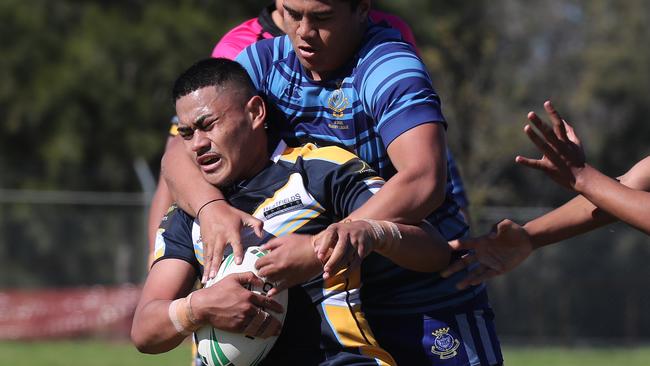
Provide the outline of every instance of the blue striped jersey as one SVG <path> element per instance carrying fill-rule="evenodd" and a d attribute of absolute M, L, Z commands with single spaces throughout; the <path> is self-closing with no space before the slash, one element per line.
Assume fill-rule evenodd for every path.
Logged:
<path fill-rule="evenodd" d="M 314 142 L 321 146 L 336 145 L 353 152 L 365 161 L 386 180 L 396 173 L 385 149 L 396 137 L 416 126 L 427 123 L 446 123 L 441 111 L 440 101 L 431 84 L 430 78 L 424 65 L 410 45 L 402 41 L 399 31 L 371 23 L 364 38 L 363 44 L 351 62 L 340 70 L 338 77 L 323 81 L 314 81 L 305 71 L 292 48 L 289 38 L 284 36 L 258 42 L 250 46 L 240 53 L 237 59 L 247 70 L 257 88 L 267 99 L 274 112 L 270 128 L 291 145 L 296 146 L 306 142 Z M 453 187 L 448 173 L 447 190 L 447 200 L 433 213 L 432 221 L 447 239 L 457 238 L 465 234 L 468 228 L 452 196 Z"/>

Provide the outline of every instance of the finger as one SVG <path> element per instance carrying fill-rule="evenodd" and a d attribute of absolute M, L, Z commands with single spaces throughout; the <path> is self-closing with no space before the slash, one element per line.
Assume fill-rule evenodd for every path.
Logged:
<path fill-rule="evenodd" d="M 557 111 L 549 100 L 544 103 L 544 107 L 551 120 L 552 126 L 553 126 L 553 130 L 557 138 L 562 141 L 568 141 L 567 135 L 564 124 L 563 120 L 558 111 Z"/>
<path fill-rule="evenodd" d="M 538 129 L 543 136 L 546 141 L 552 145 L 557 146 L 559 141 L 552 128 L 544 122 L 533 112 L 529 112 L 528 117 L 529 121 Z"/>
<path fill-rule="evenodd" d="M 267 294 L 267 296 L 271 298 L 282 291 L 286 290 L 288 288 L 287 283 L 288 282 L 279 280 L 273 282 L 274 286 L 275 287 L 271 288 Z"/>
<path fill-rule="evenodd" d="M 275 336 L 279 335 L 282 327 L 282 325 L 279 320 L 274 317 L 273 315 L 269 314 L 269 316 L 264 318 L 264 320 L 259 330 L 258 335 L 261 338 L 267 338 L 271 336 Z"/>
<path fill-rule="evenodd" d="M 466 250 L 473 249 L 480 245 L 481 243 L 480 238 L 468 238 L 464 239 L 458 239 L 450 241 L 448 243 L 452 250 L 458 251 L 461 250 Z"/>
<path fill-rule="evenodd" d="M 252 272 L 248 271 L 250 272 L 234 273 L 228 276 L 234 276 L 239 284 L 246 288 L 252 286 L 256 286 L 260 287 L 264 285 L 264 281 L 263 281 L 257 276 Z"/>
<path fill-rule="evenodd" d="M 488 268 L 481 264 L 479 264 L 475 269 L 467 274 L 461 281 L 456 284 L 456 288 L 460 290 L 462 290 L 472 285 L 476 279 L 480 277 Z"/>
<path fill-rule="evenodd" d="M 264 309 L 268 309 L 280 313 L 284 312 L 284 309 L 282 305 L 272 298 L 266 295 L 264 295 L 253 293 L 251 299 L 251 303 Z"/>
<path fill-rule="evenodd" d="M 265 320 L 265 316 L 268 317 L 268 314 L 259 307 L 257 307 L 256 313 L 248 324 L 244 329 L 243 333 L 248 336 L 253 337 L 257 336 L 259 330 Z"/>
<path fill-rule="evenodd" d="M 518 156 L 514 159 L 516 163 L 527 167 L 530 168 L 538 170 L 545 171 L 549 169 L 546 164 L 544 164 L 541 160 L 528 158 L 522 156 Z"/>
<path fill-rule="evenodd" d="M 562 160 L 559 155 L 557 145 L 559 144 L 557 139 L 551 143 L 544 140 L 536 134 L 532 127 L 528 125 L 523 129 L 529 138 L 538 148 L 551 163 L 556 166 L 562 166 L 563 164 Z M 541 159 L 540 162 L 543 165 L 548 163 Z M 562 149 L 566 146 L 562 145 Z"/>
<path fill-rule="evenodd" d="M 466 268 L 470 265 L 477 261 L 476 255 L 472 253 L 468 253 L 451 264 L 440 273 L 441 277 L 446 278 Z"/>
<path fill-rule="evenodd" d="M 334 245 L 338 239 L 338 232 L 334 228 L 330 227 L 317 236 L 315 241 L 318 259 L 323 263 L 326 259 L 327 254 Z"/>
<path fill-rule="evenodd" d="M 567 132 L 567 135 L 570 141 L 579 146 L 582 147 L 582 144 L 579 138 L 576 134 L 574 129 L 568 122 L 564 121 L 563 120 L 565 128 Z"/>
<path fill-rule="evenodd" d="M 334 249 L 330 257 L 327 261 L 324 266 L 324 272 L 330 274 L 330 275 L 337 272 L 343 267 L 343 263 L 351 262 L 352 258 L 352 253 L 356 252 L 355 248 L 351 244 L 348 235 L 344 234 L 345 235 L 339 235 L 338 239 L 334 247 Z"/>
<path fill-rule="evenodd" d="M 232 248 L 236 264 L 239 265 L 242 263 L 244 255 L 244 249 L 242 244 L 241 243 L 241 237 L 239 232 L 233 232 L 233 233 L 230 237 L 227 244 L 230 244 Z"/>
<path fill-rule="evenodd" d="M 205 263 L 209 263 L 208 268 L 209 269 L 204 272 L 208 273 L 208 279 L 215 278 L 220 267 L 221 263 L 223 259 L 223 254 L 226 243 L 224 237 L 221 235 L 216 235 L 214 243 L 209 249 L 208 247 L 207 253 L 204 248 L 204 253 L 207 254 Z"/>
<path fill-rule="evenodd" d="M 470 286 L 474 286 L 479 284 L 485 281 L 498 275 L 499 272 L 491 268 L 481 265 L 476 269 L 469 274 L 462 282 L 457 285 L 458 289 L 462 289 Z M 463 287 L 458 287 L 459 286 L 465 286 Z"/>
<path fill-rule="evenodd" d="M 282 239 L 283 238 L 276 238 L 269 240 L 269 241 L 261 246 L 262 251 L 263 250 L 267 250 L 271 251 L 281 246 L 283 242 Z"/>
<path fill-rule="evenodd" d="M 249 215 L 244 221 L 244 225 L 249 227 L 253 229 L 254 232 L 258 238 L 262 238 L 264 234 L 263 223 L 262 221 L 254 217 Z"/>

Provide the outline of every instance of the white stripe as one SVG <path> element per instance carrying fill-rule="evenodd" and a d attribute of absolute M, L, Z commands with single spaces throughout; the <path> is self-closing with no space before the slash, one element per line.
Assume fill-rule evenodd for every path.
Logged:
<path fill-rule="evenodd" d="M 484 311 L 482 310 L 475 310 L 474 313 L 476 320 L 481 339 L 489 364 L 491 365 L 496 363 L 496 358 L 493 350 L 492 343 L 490 337 L 483 315 Z"/>
<path fill-rule="evenodd" d="M 475 346 L 469 325 L 466 314 L 460 314 L 455 317 L 459 327 L 458 327 L 462 338 L 463 344 L 465 350 L 469 361 L 472 366 L 480 365 L 480 361 L 475 351 Z"/>
<path fill-rule="evenodd" d="M 356 306 L 361 304 L 359 289 L 351 289 L 351 290 L 339 292 L 328 291 L 324 291 L 325 298 L 323 301 L 324 304 L 329 305 L 343 307 L 348 307 L 348 304 L 352 306 Z M 347 297 L 349 292 L 349 298 Z"/>

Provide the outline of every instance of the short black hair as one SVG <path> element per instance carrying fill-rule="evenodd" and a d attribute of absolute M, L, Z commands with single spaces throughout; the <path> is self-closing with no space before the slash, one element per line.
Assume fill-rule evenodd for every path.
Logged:
<path fill-rule="evenodd" d="M 199 89 L 210 86 L 221 87 L 233 84 L 251 96 L 256 95 L 256 90 L 250 77 L 246 70 L 238 63 L 229 59 L 223 58 L 207 58 L 197 62 L 190 67 L 177 78 L 173 86 L 172 95 L 174 104 L 179 99 Z"/>

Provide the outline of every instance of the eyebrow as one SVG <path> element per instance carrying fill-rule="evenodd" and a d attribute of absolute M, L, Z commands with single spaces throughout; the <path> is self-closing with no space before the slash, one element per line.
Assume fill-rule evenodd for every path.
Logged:
<path fill-rule="evenodd" d="M 202 126 L 205 119 L 211 116 L 211 114 L 207 114 L 200 116 L 195 119 L 193 123 L 193 125 L 198 126 Z"/>
<path fill-rule="evenodd" d="M 325 11 L 321 11 L 309 12 L 306 14 L 309 16 L 315 16 L 319 17 L 328 16 L 332 14 L 334 12 L 331 10 L 323 10 Z M 294 14 L 302 15 L 302 13 L 296 10 L 289 7 L 285 4 L 283 4 L 283 8 L 287 11 Z"/>

